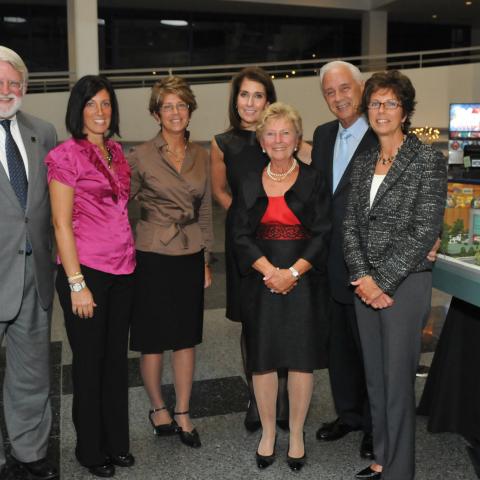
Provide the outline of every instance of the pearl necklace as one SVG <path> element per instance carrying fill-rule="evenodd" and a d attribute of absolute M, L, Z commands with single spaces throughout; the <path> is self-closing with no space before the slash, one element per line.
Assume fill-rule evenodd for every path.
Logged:
<path fill-rule="evenodd" d="M 271 162 L 269 162 L 266 168 L 266 172 L 269 178 L 277 182 L 281 182 L 289 175 L 294 171 L 298 164 L 297 159 L 293 158 L 292 164 L 289 169 L 285 172 L 281 173 L 278 173 L 272 172 L 271 167 Z"/>

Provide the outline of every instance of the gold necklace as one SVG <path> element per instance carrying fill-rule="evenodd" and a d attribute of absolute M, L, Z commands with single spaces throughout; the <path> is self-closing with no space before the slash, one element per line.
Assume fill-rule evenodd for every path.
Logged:
<path fill-rule="evenodd" d="M 107 164 L 108 168 L 111 169 L 113 157 L 111 152 L 109 148 L 104 145 L 99 147 L 101 152 L 104 159 Z"/>
<path fill-rule="evenodd" d="M 166 149 L 166 153 L 171 155 L 173 161 L 180 163 L 184 160 L 185 154 L 187 148 L 187 144 L 185 143 L 183 150 L 180 150 L 177 154 L 175 151 L 170 149 L 170 147 L 168 143 L 165 144 Z"/>
<path fill-rule="evenodd" d="M 377 158 L 377 163 L 380 163 L 385 166 L 387 165 L 391 165 L 395 159 L 397 155 L 405 140 L 406 136 L 404 134 L 402 141 L 393 155 L 386 157 L 383 156 L 381 148 L 380 150 L 379 150 Z"/>

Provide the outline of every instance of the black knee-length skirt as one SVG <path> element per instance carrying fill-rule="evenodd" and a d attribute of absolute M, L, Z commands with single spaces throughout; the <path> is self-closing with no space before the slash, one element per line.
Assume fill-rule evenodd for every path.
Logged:
<path fill-rule="evenodd" d="M 135 273 L 135 284 L 133 310 L 130 337 L 130 346 L 131 350 L 147 353 L 160 353 L 166 350 L 178 350 L 195 346 L 202 342 L 204 299 L 204 253 L 200 252 L 189 255 L 173 256 L 141 251 L 137 251 L 137 267 Z"/>

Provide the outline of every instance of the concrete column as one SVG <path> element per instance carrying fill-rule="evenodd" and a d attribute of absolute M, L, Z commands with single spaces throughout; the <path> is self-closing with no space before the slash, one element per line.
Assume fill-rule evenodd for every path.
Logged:
<path fill-rule="evenodd" d="M 81 77 L 88 74 L 99 74 L 99 68 L 98 22 L 98 11 L 97 0 L 67 0 L 68 49 L 69 59 L 69 69 L 71 73 L 71 79 L 72 83 Z"/>
<path fill-rule="evenodd" d="M 387 16 L 387 11 L 369 11 L 362 14 L 362 56 L 373 55 L 386 55 L 387 51 L 387 31 L 388 27 Z M 385 68 L 386 63 L 386 59 L 379 59 L 377 60 L 369 60 L 362 66 L 362 70 L 366 70 L 370 71 L 377 70 L 381 70 Z"/>

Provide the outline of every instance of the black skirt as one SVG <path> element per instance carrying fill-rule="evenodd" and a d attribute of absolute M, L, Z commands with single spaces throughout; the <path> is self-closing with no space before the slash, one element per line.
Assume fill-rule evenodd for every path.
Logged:
<path fill-rule="evenodd" d="M 451 432 L 460 434 L 471 442 L 480 442 L 480 376 L 477 369 L 480 364 L 480 308 L 457 298 L 453 297 L 432 363 L 418 410 L 419 415 L 429 415 L 428 430 L 433 433 L 442 432 Z"/>
<path fill-rule="evenodd" d="M 260 372 L 283 368 L 305 371 L 310 371 L 326 366 L 326 356 L 328 302 L 327 283 L 326 275 L 312 268 L 300 280 L 295 288 L 287 295 L 273 294 L 264 284 L 262 275 L 255 271 L 242 278 L 241 292 L 242 306 L 242 318 L 244 323 L 247 352 L 247 367 L 249 371 Z M 301 256 L 306 240 L 257 240 L 261 249 L 272 263 L 281 268 L 288 268 Z"/>
<path fill-rule="evenodd" d="M 135 283 L 134 300 L 130 339 L 130 350 L 146 353 L 161 353 L 166 350 L 178 350 L 192 347 L 202 342 L 204 298 L 204 253 L 200 252 L 189 255 L 173 256 L 147 252 L 137 251 L 137 265 L 135 273 Z"/>

